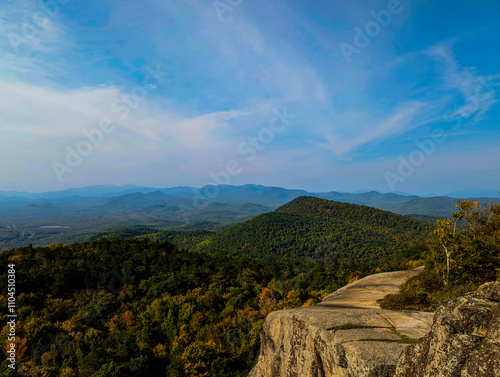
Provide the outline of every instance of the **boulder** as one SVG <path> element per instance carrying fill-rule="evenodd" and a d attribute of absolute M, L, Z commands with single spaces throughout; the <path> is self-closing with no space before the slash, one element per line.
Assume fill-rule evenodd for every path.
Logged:
<path fill-rule="evenodd" d="M 483 285 L 476 291 L 451 300 L 441 306 L 436 313 L 430 332 L 417 343 L 405 349 L 397 364 L 396 377 L 464 377 L 469 376 L 480 377 L 500 377 L 500 282 L 492 282 Z"/>

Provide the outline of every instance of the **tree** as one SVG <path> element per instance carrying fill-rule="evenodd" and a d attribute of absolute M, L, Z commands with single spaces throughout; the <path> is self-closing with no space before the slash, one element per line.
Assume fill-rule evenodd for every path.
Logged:
<path fill-rule="evenodd" d="M 456 225 L 461 215 L 457 212 L 454 212 L 453 219 L 437 219 L 437 228 L 434 232 L 442 246 L 444 250 L 446 259 L 446 269 L 443 278 L 445 285 L 448 285 L 449 281 L 450 267 L 450 263 L 454 249 L 455 249 L 456 245 L 455 239 L 456 235 Z"/>
<path fill-rule="evenodd" d="M 466 283 L 491 279 L 499 263 L 500 206 L 486 205 L 479 206 L 479 201 L 462 200 L 456 205 L 459 210 L 454 212 L 452 219 L 437 219 L 437 228 L 434 233 L 437 237 L 445 255 L 446 265 L 443 271 L 443 282 L 448 285 L 452 276 L 460 283 Z"/>

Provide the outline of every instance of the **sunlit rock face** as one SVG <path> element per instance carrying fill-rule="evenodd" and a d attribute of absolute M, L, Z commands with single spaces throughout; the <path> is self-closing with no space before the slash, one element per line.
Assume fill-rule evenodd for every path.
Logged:
<path fill-rule="evenodd" d="M 421 269 L 372 275 L 344 287 L 326 297 L 321 303 L 311 307 L 279 311 L 269 314 L 261 334 L 261 351 L 258 362 L 248 377 L 310 377 L 351 376 L 361 377 L 393 376 L 400 356 L 409 343 L 424 336 L 431 328 L 433 313 L 415 312 L 399 312 L 381 309 L 376 301 L 388 294 L 397 293 L 401 285 L 410 277 L 419 273 Z"/>
<path fill-rule="evenodd" d="M 478 376 L 485 377 L 495 377 L 500 376 L 500 312 L 499 308 L 500 294 L 500 282 L 492 282 L 482 286 L 476 291 L 455 299 L 450 300 L 438 309 L 430 332 L 416 344 L 405 349 L 397 365 L 396 377 L 455 377 Z"/>

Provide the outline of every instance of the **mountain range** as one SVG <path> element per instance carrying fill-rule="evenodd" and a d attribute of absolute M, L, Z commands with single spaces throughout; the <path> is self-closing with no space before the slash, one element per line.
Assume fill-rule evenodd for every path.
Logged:
<path fill-rule="evenodd" d="M 249 184 L 239 186 L 225 185 L 207 185 L 201 188 L 182 186 L 167 188 L 158 188 L 134 185 L 129 185 L 120 186 L 114 185 L 95 185 L 79 188 L 72 188 L 64 190 L 35 193 L 15 191 L 0 191 L 0 203 L 4 204 L 8 202 L 47 202 L 54 201 L 61 202 L 70 201 L 76 198 L 118 198 L 130 194 L 162 193 L 169 196 L 173 200 L 192 200 L 197 197 L 208 198 L 211 202 L 234 203 L 250 202 L 276 208 L 281 205 L 300 196 L 308 195 L 326 199 L 367 205 L 379 208 L 405 212 L 414 205 L 402 206 L 400 210 L 397 205 L 403 203 L 411 203 L 417 201 L 420 205 L 431 199 L 435 202 L 436 198 L 439 200 L 456 202 L 456 198 L 472 198 L 476 200 L 499 202 L 500 198 L 492 192 L 482 190 L 491 196 L 473 196 L 471 192 L 480 192 L 481 190 L 468 190 L 451 193 L 447 196 L 420 196 L 403 193 L 381 193 L 377 191 L 357 191 L 352 193 L 335 191 L 325 192 L 309 192 L 305 190 Z M 426 214 L 433 215 L 442 215 L 444 214 L 431 213 L 427 210 Z"/>
<path fill-rule="evenodd" d="M 158 188 L 129 185 L 122 186 L 108 185 L 98 185 L 52 192 L 32 193 L 9 191 L 0 191 L 0 249 L 22 246 L 32 243 L 45 245 L 56 242 L 72 242 L 81 241 L 102 231 L 141 226 L 153 227 L 159 231 L 178 229 L 183 230 L 195 229 L 219 230 L 271 211 L 301 196 L 306 196 L 367 206 L 435 223 L 435 217 L 451 217 L 458 199 L 444 196 L 434 197 L 423 197 L 373 191 L 359 193 L 331 192 L 310 193 L 304 190 L 248 184 L 240 186 L 222 185 L 197 188 L 183 186 L 168 188 Z M 483 198 L 472 198 L 481 202 L 500 203 L 500 198 Z"/>

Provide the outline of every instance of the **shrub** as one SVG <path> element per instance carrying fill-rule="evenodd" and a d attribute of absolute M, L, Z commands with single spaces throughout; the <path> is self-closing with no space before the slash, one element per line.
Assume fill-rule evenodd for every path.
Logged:
<path fill-rule="evenodd" d="M 411 310 L 430 311 L 434 310 L 433 303 L 437 294 L 443 287 L 442 278 L 436 273 L 428 271 L 425 271 L 420 274 L 409 279 L 402 287 L 399 293 L 386 296 L 385 298 L 379 301 L 380 304 L 383 309 L 400 310 Z"/>

